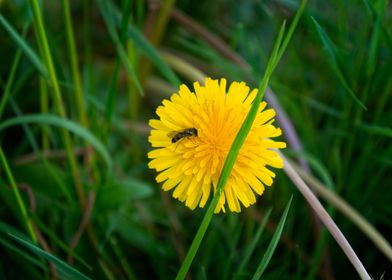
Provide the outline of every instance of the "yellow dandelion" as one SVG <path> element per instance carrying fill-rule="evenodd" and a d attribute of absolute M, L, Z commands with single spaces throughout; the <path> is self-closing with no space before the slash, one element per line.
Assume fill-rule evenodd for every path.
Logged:
<path fill-rule="evenodd" d="M 166 191 L 174 189 L 173 197 L 179 200 L 192 210 L 198 206 L 204 207 L 211 193 L 215 191 L 222 168 L 233 141 L 247 114 L 257 93 L 257 89 L 252 90 L 249 94 L 249 87 L 243 82 L 233 82 L 226 92 L 226 79 L 214 80 L 207 78 L 205 82 L 205 86 L 201 86 L 198 82 L 194 83 L 194 94 L 186 85 L 181 85 L 178 93 L 173 94 L 169 100 L 163 100 L 162 105 L 157 108 L 158 121 L 154 119 L 149 122 L 152 129 L 149 137 L 149 141 L 154 149 L 147 154 L 150 159 L 149 167 L 158 171 L 156 182 L 162 183 L 162 189 Z M 273 125 L 275 113 L 274 109 L 265 109 L 267 102 L 262 102 L 252 127 L 241 149 L 222 193 L 214 213 L 225 212 L 226 201 L 231 212 L 241 212 L 241 205 L 248 207 L 256 202 L 256 194 L 261 196 L 264 191 L 264 186 L 271 186 L 275 174 L 266 167 L 283 168 L 283 162 L 275 150 L 286 147 L 285 142 L 277 142 L 270 139 L 281 135 L 281 130 Z"/>

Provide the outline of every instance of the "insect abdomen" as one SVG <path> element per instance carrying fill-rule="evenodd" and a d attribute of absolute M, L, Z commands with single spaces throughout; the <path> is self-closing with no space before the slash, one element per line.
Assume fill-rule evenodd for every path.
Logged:
<path fill-rule="evenodd" d="M 172 137 L 171 141 L 172 143 L 176 143 L 177 142 L 183 138 L 185 138 L 193 136 L 197 136 L 197 129 L 193 128 L 190 128 L 178 133 Z"/>

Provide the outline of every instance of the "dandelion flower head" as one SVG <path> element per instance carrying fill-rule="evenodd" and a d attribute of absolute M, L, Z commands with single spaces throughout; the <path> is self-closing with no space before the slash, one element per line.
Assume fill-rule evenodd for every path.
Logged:
<path fill-rule="evenodd" d="M 152 128 L 149 137 L 149 141 L 154 149 L 148 153 L 150 168 L 155 169 L 158 173 L 156 181 L 162 184 L 162 189 L 166 191 L 173 190 L 173 197 L 179 200 L 192 210 L 198 206 L 204 207 L 210 195 L 215 193 L 219 177 L 225 160 L 234 139 L 251 107 L 253 101 L 257 93 L 257 89 L 250 91 L 249 87 L 243 82 L 234 82 L 227 88 L 226 79 L 216 80 L 207 78 L 203 87 L 198 82 L 194 83 L 194 93 L 185 85 L 180 86 L 178 93 L 173 94 L 169 100 L 163 100 L 162 105 L 157 108 L 156 112 L 160 119 L 151 119 L 149 124 Z M 268 167 L 283 168 L 283 161 L 275 150 L 286 147 L 284 142 L 274 141 L 270 139 L 281 135 L 281 129 L 273 125 L 275 113 L 274 109 L 266 109 L 266 102 L 261 102 L 255 121 L 241 149 L 219 200 L 215 213 L 225 211 L 226 203 L 231 212 L 241 212 L 241 205 L 248 207 L 256 202 L 256 195 L 262 195 L 266 186 L 271 186 L 275 175 Z"/>

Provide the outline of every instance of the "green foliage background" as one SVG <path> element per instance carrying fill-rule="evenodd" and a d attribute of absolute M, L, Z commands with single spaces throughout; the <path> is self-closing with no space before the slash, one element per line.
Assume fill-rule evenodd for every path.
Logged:
<path fill-rule="evenodd" d="M 41 1 L 42 27 L 47 36 L 56 76 L 50 73 L 36 22 L 31 9 L 33 1 L 0 1 L 0 140 L 4 155 L 0 169 L 0 278 L 5 279 L 81 279 L 85 276 L 94 279 L 174 279 L 206 209 L 191 210 L 161 191 L 154 179 L 155 173 L 147 167 L 146 153 L 151 149 L 147 141 L 149 119 L 156 117 L 154 109 L 182 83 L 192 86 L 193 81 L 208 76 L 215 78 L 226 77 L 229 81 L 242 80 L 256 88 L 261 80 L 273 45 L 283 20 L 290 22 L 298 6 L 297 1 L 164 1 L 161 7 L 158 1 L 69 1 L 69 13 L 74 34 L 70 33 L 65 20 L 67 1 Z M 351 205 L 390 242 L 392 234 L 392 142 L 391 78 L 392 68 L 391 8 L 387 1 L 310 1 L 289 45 L 270 82 L 273 93 L 297 131 L 304 151 L 295 152 L 290 147 L 284 152 L 294 158 L 302 155 L 309 164 L 312 174 Z M 263 279 L 357 279 L 356 273 L 334 240 L 325 231 L 317 232 L 313 214 L 303 198 L 283 172 L 278 172 L 277 179 L 254 206 L 238 214 L 228 213 L 214 217 L 190 270 L 191 279 L 247 279 L 253 277 L 265 253 L 291 195 L 293 199 L 280 241 L 263 275 Z M 326 201 L 326 207 L 372 276 L 377 280 L 392 264 L 357 227 Z M 14 198 L 17 189 L 28 214 L 23 216 L 21 205 Z M 57 81 L 60 95 L 56 95 Z M 34 227 L 32 234 L 27 225 Z"/>

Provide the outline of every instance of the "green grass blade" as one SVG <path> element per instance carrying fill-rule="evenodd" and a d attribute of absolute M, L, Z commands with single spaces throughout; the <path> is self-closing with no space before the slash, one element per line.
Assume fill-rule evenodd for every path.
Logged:
<path fill-rule="evenodd" d="M 64 18 L 64 24 L 67 41 L 69 62 L 72 78 L 74 90 L 74 99 L 76 106 L 80 122 L 84 127 L 88 127 L 88 123 L 87 118 L 84 101 L 83 94 L 82 84 L 82 80 L 78 65 L 79 60 L 78 53 L 75 40 L 74 30 L 70 8 L 70 4 L 68 0 L 62 0 L 62 6 Z"/>
<path fill-rule="evenodd" d="M 115 108 L 115 104 L 117 89 L 118 78 L 121 64 L 121 60 L 118 55 L 115 60 L 115 64 L 112 76 L 108 93 L 106 99 L 105 119 L 102 136 L 103 140 L 107 140 L 107 137 L 110 130 L 111 121 L 113 117 L 113 112 Z M 132 2 L 129 0 L 123 2 L 123 6 L 122 10 L 124 11 L 122 15 L 120 27 L 120 41 L 122 46 L 125 45 L 127 29 L 131 16 L 132 6 Z"/>
<path fill-rule="evenodd" d="M 392 39 L 389 33 L 388 34 L 389 29 L 388 28 L 381 25 L 382 32 L 383 38 L 387 44 L 390 50 L 391 48 L 392 50 Z M 373 17 L 377 17 L 380 15 L 378 15 L 373 3 L 368 0 L 363 0 L 364 4 L 370 15 L 372 15 Z"/>
<path fill-rule="evenodd" d="M 19 243 L 25 247 L 31 250 L 31 251 L 39 256 L 44 258 L 49 261 L 53 263 L 60 272 L 64 274 L 69 278 L 67 279 L 80 279 L 82 280 L 91 279 L 74 268 L 70 266 L 66 263 L 53 255 L 41 249 L 35 245 L 15 235 L 11 234 L 8 234 Z"/>
<path fill-rule="evenodd" d="M 296 14 L 295 15 L 291 25 L 290 26 L 287 34 L 280 48 L 277 58 L 277 63 L 279 62 L 292 36 L 301 16 L 303 13 L 307 3 L 307 0 L 302 0 Z"/>
<path fill-rule="evenodd" d="M 21 51 L 19 48 L 16 52 L 16 53 L 10 72 L 9 77 L 6 84 L 3 94 L 0 101 L 0 120 L 1 120 L 6 103 L 7 105 L 8 98 L 11 92 L 11 88 L 14 81 L 15 76 L 17 68 L 18 68 L 19 62 L 21 58 Z"/>
<path fill-rule="evenodd" d="M 59 188 L 64 195 L 69 205 L 73 205 L 74 201 L 68 187 L 66 186 L 65 182 L 56 176 L 56 172 L 48 161 L 43 155 L 39 148 L 38 144 L 34 137 L 34 133 L 27 124 L 22 124 L 22 128 L 31 147 L 33 151 L 41 160 L 44 164 L 48 172 L 48 176 L 52 177 L 57 183 Z M 12 96 L 10 96 L 10 104 L 16 116 L 23 116 L 21 110 L 15 102 Z"/>
<path fill-rule="evenodd" d="M 312 16 L 311 18 L 315 26 L 321 40 L 328 55 L 330 59 L 329 60 L 332 68 L 345 89 L 351 96 L 363 109 L 367 109 L 365 105 L 361 102 L 350 87 L 339 66 L 338 57 L 337 51 L 335 46 L 332 41 L 324 30 Z"/>
<path fill-rule="evenodd" d="M 242 146 L 245 141 L 246 137 L 250 130 L 257 113 L 265 92 L 268 83 L 274 69 L 277 64 L 276 60 L 283 37 L 285 27 L 285 23 L 283 23 L 281 28 L 273 50 L 269 61 L 262 81 L 259 87 L 258 92 L 248 113 L 234 140 L 230 150 L 224 163 L 220 177 L 217 186 L 217 194 L 213 197 L 220 195 L 228 179 L 237 157 Z"/>
<path fill-rule="evenodd" d="M 282 233 L 291 204 L 292 200 L 292 195 L 288 203 L 280 220 L 276 230 L 270 243 L 252 279 L 253 280 L 260 279 L 265 270 L 269 263 L 276 248 Z"/>
<path fill-rule="evenodd" d="M 0 221 L 0 232 L 3 233 L 0 238 L 0 243 L 2 244 L 10 250 L 20 255 L 33 264 L 41 268 L 41 269 L 48 270 L 46 266 L 41 263 L 43 262 L 41 262 L 35 258 L 34 258 L 13 244 L 14 243 L 8 239 L 10 238 L 1 238 L 5 235 L 12 234 L 19 237 L 24 239 L 28 239 L 28 236 L 23 233 L 16 228 L 4 222 Z"/>
<path fill-rule="evenodd" d="M 17 254 L 21 256 L 27 260 L 27 261 L 45 271 L 49 271 L 48 270 L 47 266 L 43 265 L 40 261 L 35 258 L 34 258 L 13 244 L 8 240 L 4 239 L 1 236 L 0 238 L 0 243 L 10 251 L 12 251 Z"/>
<path fill-rule="evenodd" d="M 262 99 L 270 77 L 274 68 L 277 64 L 276 59 L 283 36 L 285 24 L 283 24 L 275 44 L 262 81 L 260 85 L 259 90 L 253 102 L 253 104 L 245 120 L 235 138 L 224 163 L 217 186 L 217 190 L 212 200 L 198 230 L 179 271 L 175 279 L 184 279 L 188 270 L 199 247 L 211 220 L 215 209 L 221 194 L 223 192 L 223 188 L 227 181 L 241 147 L 252 125 L 258 110 L 260 103 Z"/>
<path fill-rule="evenodd" d="M 111 38 L 114 43 L 119 56 L 126 70 L 130 76 L 140 94 L 144 95 L 141 85 L 139 81 L 134 67 L 129 60 L 126 52 L 116 31 L 114 19 L 110 13 L 110 6 L 108 1 L 98 0 L 98 5 L 99 7 L 107 27 L 109 33 Z"/>
<path fill-rule="evenodd" d="M 360 123 L 358 126 L 359 128 L 371 134 L 373 134 L 387 137 L 392 138 L 392 129 L 390 128 L 379 126 L 371 124 Z"/>
<path fill-rule="evenodd" d="M 271 207 L 265 214 L 263 219 L 252 241 L 248 247 L 247 247 L 241 262 L 239 266 L 237 271 L 237 275 L 240 276 L 244 269 L 247 265 L 260 239 L 264 230 L 265 226 L 269 219 L 270 215 L 272 211 Z"/>
<path fill-rule="evenodd" d="M 0 15 L 0 22 L 1 24 L 10 35 L 20 49 L 24 52 L 31 62 L 37 69 L 45 78 L 48 78 L 48 73 L 46 68 L 34 51 L 33 51 L 27 43 L 14 29 L 2 15 L 1 13 Z"/>
<path fill-rule="evenodd" d="M 43 124 L 56 126 L 67 130 L 72 132 L 91 144 L 101 155 L 105 161 L 108 166 L 110 171 L 112 165 L 112 161 L 109 153 L 105 146 L 87 129 L 72 121 L 65 119 L 53 115 L 34 114 L 30 115 L 26 115 L 10 119 L 7 120 L 0 124 L 0 132 L 5 129 L 11 126 L 29 123 Z"/>
<path fill-rule="evenodd" d="M 217 185 L 217 189 L 199 228 L 183 262 L 181 267 L 175 279 L 184 279 L 188 270 L 199 247 L 206 231 L 212 218 L 212 216 L 217 205 L 221 194 L 230 174 L 240 150 L 251 128 L 258 111 L 260 104 L 262 100 L 270 78 L 275 68 L 278 64 L 279 60 L 283 54 L 282 49 L 285 50 L 293 33 L 293 30 L 287 35 L 289 39 L 285 38 L 285 44 L 282 46 L 285 28 L 285 21 L 281 27 L 280 31 L 276 40 L 262 80 L 259 87 L 258 92 L 248 113 L 232 144 L 229 152 L 225 160 Z M 302 14 L 305 9 L 299 9 L 297 13 Z M 293 21 L 294 28 L 298 21 Z"/>
<path fill-rule="evenodd" d="M 162 59 L 156 50 L 140 32 L 135 26 L 130 26 L 128 29 L 128 35 L 130 39 L 132 39 L 138 49 L 144 53 L 158 69 L 165 78 L 174 86 L 178 87 L 181 83 L 177 76 L 172 70 Z"/>
<path fill-rule="evenodd" d="M 3 168 L 5 172 L 6 176 L 9 181 L 17 204 L 23 219 L 23 223 L 24 223 L 29 234 L 31 239 L 35 242 L 37 242 L 37 237 L 34 230 L 25 205 L 23 200 L 20 194 L 19 189 L 17 185 L 7 160 L 3 151 L 3 149 L 1 145 L 0 147 L 0 157 L 1 165 Z"/>
<path fill-rule="evenodd" d="M 89 270 L 93 270 L 93 268 L 78 255 L 75 251 L 70 249 L 69 245 L 67 244 L 59 238 L 57 234 L 43 222 L 41 221 L 40 220 L 38 216 L 33 214 L 32 218 L 41 231 L 46 234 L 51 241 L 54 247 L 54 245 L 56 245 L 66 252 L 68 254 L 69 254 L 77 261 Z"/>
<path fill-rule="evenodd" d="M 128 34 L 127 32 L 128 37 L 133 41 L 138 50 L 144 53 L 157 68 L 166 79 L 174 86 L 178 87 L 181 83 L 177 76 L 169 66 L 165 62 L 153 46 L 144 36 L 133 24 L 128 27 Z M 118 14 L 112 4 L 107 6 L 111 9 L 111 13 L 119 25 L 120 21 Z"/>
<path fill-rule="evenodd" d="M 367 64 L 367 75 L 370 76 L 374 73 L 376 62 L 377 51 L 379 47 L 381 30 L 382 30 L 382 23 L 384 18 L 385 12 L 387 9 L 387 1 L 385 0 L 382 0 L 378 1 L 378 7 L 377 16 L 374 25 L 373 33 L 372 34 L 370 43 L 370 47 Z"/>

